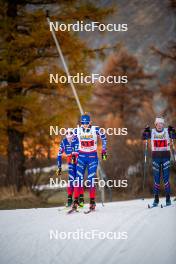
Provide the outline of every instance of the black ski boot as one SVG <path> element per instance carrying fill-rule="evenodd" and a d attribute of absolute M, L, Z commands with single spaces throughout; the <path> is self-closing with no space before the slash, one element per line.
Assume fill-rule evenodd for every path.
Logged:
<path fill-rule="evenodd" d="M 153 206 L 156 207 L 154 206 L 158 206 L 159 202 L 159 195 L 155 195 L 154 198 Z"/>
<path fill-rule="evenodd" d="M 75 199 L 72 205 L 72 208 L 66 213 L 69 214 L 70 214 L 74 212 L 79 212 L 78 208 L 79 204 L 78 199 L 79 198 Z"/>
<path fill-rule="evenodd" d="M 166 196 L 166 206 L 167 206 L 171 205 L 171 201 L 170 196 L 168 193 Z"/>
<path fill-rule="evenodd" d="M 78 209 L 79 203 L 78 199 L 75 199 L 73 203 L 72 208 L 73 209 L 76 211 Z"/>
<path fill-rule="evenodd" d="M 94 198 L 90 198 L 90 203 L 89 210 L 94 211 L 96 206 L 95 199 Z"/>
<path fill-rule="evenodd" d="M 72 195 L 68 195 L 67 202 L 66 208 L 67 207 L 71 207 L 71 206 L 73 202 Z"/>

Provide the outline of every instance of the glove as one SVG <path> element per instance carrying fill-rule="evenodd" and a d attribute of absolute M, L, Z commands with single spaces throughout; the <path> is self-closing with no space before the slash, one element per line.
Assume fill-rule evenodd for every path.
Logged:
<path fill-rule="evenodd" d="M 146 126 L 143 133 L 142 138 L 143 140 L 147 140 L 151 138 L 151 131 L 149 126 Z"/>
<path fill-rule="evenodd" d="M 74 153 L 72 156 L 72 164 L 75 164 L 76 162 L 76 155 Z"/>
<path fill-rule="evenodd" d="M 144 130 L 144 133 L 150 133 L 151 132 L 150 127 L 151 126 L 146 126 Z"/>
<path fill-rule="evenodd" d="M 175 132 L 175 131 L 174 127 L 170 126 L 168 126 L 168 132 L 170 133 L 171 132 Z"/>
<path fill-rule="evenodd" d="M 56 175 L 58 176 L 61 175 L 62 169 L 60 166 L 56 171 Z"/>
<path fill-rule="evenodd" d="M 78 154 L 77 153 L 73 153 L 72 156 L 72 161 L 71 159 L 72 164 L 76 164 L 77 162 Z"/>
<path fill-rule="evenodd" d="M 170 126 L 168 126 L 168 132 L 171 139 L 176 139 L 176 131 L 174 127 Z"/>
<path fill-rule="evenodd" d="M 102 153 L 102 160 L 107 160 L 107 154 L 105 150 L 103 150 Z"/>

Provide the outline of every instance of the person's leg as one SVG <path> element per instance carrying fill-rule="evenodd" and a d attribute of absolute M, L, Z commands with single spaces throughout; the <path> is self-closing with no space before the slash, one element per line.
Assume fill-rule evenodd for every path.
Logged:
<path fill-rule="evenodd" d="M 76 165 L 71 163 L 68 163 L 68 174 L 69 172 L 68 179 L 68 185 L 67 189 L 68 197 L 68 204 L 66 205 L 71 206 L 73 200 L 72 199 L 74 188 L 74 182 L 76 175 Z"/>
<path fill-rule="evenodd" d="M 79 204 L 78 200 L 80 195 L 82 195 L 83 197 L 84 192 L 83 183 L 84 179 L 84 175 L 86 167 L 86 159 L 83 155 L 79 155 L 76 167 L 76 177 L 74 183 L 74 197 L 75 203 Z"/>
<path fill-rule="evenodd" d="M 164 158 L 162 163 L 163 179 L 165 188 L 166 198 L 166 204 L 169 205 L 171 203 L 170 198 L 170 184 L 169 180 L 170 172 L 170 158 Z"/>
<path fill-rule="evenodd" d="M 69 172 L 68 179 L 68 187 L 67 189 L 68 195 L 72 195 L 73 193 L 73 184 L 75 177 L 74 164 L 69 163 L 68 166 L 68 174 Z"/>
<path fill-rule="evenodd" d="M 98 163 L 98 159 L 96 154 L 95 157 L 93 157 L 89 158 L 88 169 L 88 182 L 90 187 L 89 188 L 90 205 L 90 208 L 94 209 L 95 207 L 95 197 L 96 193 L 95 182 L 94 182 L 96 174 Z"/>
<path fill-rule="evenodd" d="M 159 197 L 160 181 L 161 166 L 161 162 L 160 159 L 156 158 L 153 158 L 152 167 L 153 171 L 154 185 L 154 200 L 153 204 L 156 205 L 159 203 Z"/>
<path fill-rule="evenodd" d="M 80 159 L 79 168 L 77 171 L 77 174 L 81 173 L 80 174 L 80 182 L 79 186 L 77 190 L 77 193 L 79 190 L 79 194 L 77 194 L 79 203 L 79 207 L 84 207 L 84 188 L 83 186 L 84 176 L 86 168 L 86 164 L 87 164 L 85 157 L 83 162 L 82 163 Z"/>
<path fill-rule="evenodd" d="M 84 205 L 84 185 L 83 187 L 84 181 L 84 176 L 87 164 L 86 159 L 86 157 L 83 157 L 81 156 L 79 164 L 79 168 L 77 170 L 77 176 L 78 174 L 80 179 L 79 188 L 77 190 L 79 191 L 79 195 L 78 196 L 79 200 L 79 204 L 82 208 Z"/>

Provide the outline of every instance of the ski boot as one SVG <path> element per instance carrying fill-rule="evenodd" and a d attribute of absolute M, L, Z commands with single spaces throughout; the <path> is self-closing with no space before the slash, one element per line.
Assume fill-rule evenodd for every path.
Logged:
<path fill-rule="evenodd" d="M 89 209 L 90 211 L 94 211 L 96 206 L 95 199 L 93 198 L 90 199 L 90 204 Z"/>
<path fill-rule="evenodd" d="M 79 212 L 78 208 L 79 204 L 78 199 L 75 199 L 72 205 L 72 208 L 66 213 L 69 214 L 70 214 L 74 212 Z"/>
<path fill-rule="evenodd" d="M 84 207 L 84 197 L 82 193 L 79 197 L 79 207 L 82 208 Z"/>
<path fill-rule="evenodd" d="M 75 199 L 73 203 L 72 208 L 73 210 L 77 211 L 79 204 L 79 203 L 78 199 Z"/>
<path fill-rule="evenodd" d="M 170 196 L 168 193 L 166 196 L 166 206 L 170 206 L 171 205 L 171 201 Z"/>
<path fill-rule="evenodd" d="M 153 206 L 154 207 L 158 206 L 159 202 L 159 195 L 155 195 L 154 197 Z"/>
<path fill-rule="evenodd" d="M 73 195 L 68 195 L 68 197 L 66 207 L 71 207 L 72 203 L 73 203 L 72 196 Z"/>
<path fill-rule="evenodd" d="M 90 203 L 89 210 L 88 210 L 83 213 L 88 214 L 95 211 L 96 204 L 95 203 L 95 199 L 94 198 L 90 198 Z"/>

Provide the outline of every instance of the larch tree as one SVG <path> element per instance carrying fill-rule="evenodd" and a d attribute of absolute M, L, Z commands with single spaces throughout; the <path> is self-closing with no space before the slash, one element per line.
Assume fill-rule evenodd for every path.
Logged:
<path fill-rule="evenodd" d="M 100 21 L 113 12 L 111 8 L 104 9 L 96 6 L 89 1 L 67 0 L 69 1 L 43 0 L 6 0 L 8 1 L 0 0 L 0 28 L 1 32 L 0 41 L 1 46 L 0 53 L 0 78 L 1 82 L 0 89 L 0 118 L 1 142 L 7 145 L 8 167 L 6 185 L 14 186 L 17 191 L 26 184 L 24 174 L 25 169 L 24 140 L 32 140 L 38 138 L 44 134 L 48 134 L 47 139 L 49 143 L 49 124 L 55 125 L 62 124 L 64 119 L 73 120 L 73 115 L 77 112 L 73 97 L 70 92 L 68 84 L 58 84 L 54 85 L 49 83 L 49 73 L 58 73 L 60 76 L 64 74 L 62 66 L 57 64 L 58 56 L 46 19 L 45 14 L 46 9 L 51 9 L 51 20 L 59 21 L 65 23 L 73 22 L 78 20 L 87 21 Z M 58 31 L 56 33 L 62 48 L 72 74 L 79 72 L 87 73 L 90 69 L 90 59 L 95 56 L 90 47 L 87 46 L 86 41 L 80 38 L 79 34 L 72 32 L 64 32 Z M 82 103 L 90 96 L 90 86 L 77 85 L 79 95 Z M 72 117 L 68 117 L 71 112 Z M 2 151 L 5 151 L 3 147 Z"/>

